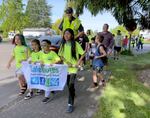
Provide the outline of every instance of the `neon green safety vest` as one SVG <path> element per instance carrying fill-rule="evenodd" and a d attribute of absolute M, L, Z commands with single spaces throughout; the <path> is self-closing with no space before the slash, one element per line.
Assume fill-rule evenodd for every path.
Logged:
<path fill-rule="evenodd" d="M 79 19 L 78 18 L 74 18 L 76 19 L 74 20 L 70 23 L 70 22 L 68 18 L 64 18 L 63 25 L 63 30 L 64 32 L 67 28 L 71 28 L 74 32 L 75 37 L 78 33 L 78 30 L 81 23 Z"/>
<path fill-rule="evenodd" d="M 142 44 L 144 42 L 144 38 L 142 37 L 141 36 L 139 42 L 140 40 Z"/>

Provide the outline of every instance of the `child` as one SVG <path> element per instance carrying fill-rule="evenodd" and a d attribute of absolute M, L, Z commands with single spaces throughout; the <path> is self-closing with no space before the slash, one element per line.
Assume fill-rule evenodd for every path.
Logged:
<path fill-rule="evenodd" d="M 123 37 L 122 37 L 120 29 L 119 31 L 118 29 L 116 37 L 113 39 L 115 39 L 114 42 L 115 40 L 114 51 L 114 60 L 117 59 L 118 61 L 119 57 L 119 56 L 121 52 L 122 45 L 122 41 Z"/>
<path fill-rule="evenodd" d="M 40 49 L 41 51 L 40 42 L 40 41 L 36 39 L 35 39 L 31 41 L 31 45 L 32 51 L 30 58 L 28 59 L 29 61 L 29 63 L 33 63 L 34 64 L 40 62 L 40 57 L 41 53 Z M 33 90 L 30 89 L 28 94 L 26 95 L 24 99 L 26 100 L 32 98 L 33 94 Z M 40 94 L 40 90 L 39 91 L 38 89 L 37 94 Z"/>
<path fill-rule="evenodd" d="M 101 85 L 101 82 L 104 86 L 104 81 L 103 77 L 101 73 L 103 69 L 104 63 L 102 59 L 102 58 L 106 57 L 107 53 L 106 55 L 106 52 L 104 48 L 104 44 L 103 46 L 102 42 L 104 38 L 102 35 L 98 34 L 96 36 L 95 43 L 97 44 L 97 48 L 95 53 L 92 65 L 93 67 L 93 83 L 91 87 L 87 89 L 89 90 L 87 91 L 94 91 L 98 88 L 98 84 L 99 80 Z"/>
<path fill-rule="evenodd" d="M 25 40 L 24 36 L 20 34 L 16 34 L 14 37 L 13 42 L 14 45 L 15 43 L 15 46 L 12 53 L 11 57 L 8 63 L 7 68 L 9 69 L 11 66 L 12 61 L 15 59 L 16 63 L 16 74 L 18 78 L 19 82 L 19 85 L 21 90 L 19 94 L 19 95 L 23 95 L 25 92 L 27 88 L 27 85 L 22 71 L 21 68 L 22 67 L 21 62 L 27 60 L 28 58 L 28 53 L 29 51 L 25 42 Z"/>
<path fill-rule="evenodd" d="M 60 63 L 60 59 L 58 55 L 53 51 L 50 50 L 51 42 L 48 40 L 43 40 L 42 42 L 42 46 L 41 44 L 43 52 L 41 54 L 41 58 L 40 58 L 42 66 L 43 65 L 47 65 L 52 66 L 50 65 Z M 45 91 L 45 97 L 42 102 L 46 103 L 50 101 L 50 96 L 50 91 Z M 54 91 L 51 92 L 53 95 L 54 93 Z"/>
<path fill-rule="evenodd" d="M 92 63 L 96 49 L 95 37 L 93 37 L 91 38 L 90 49 L 89 55 L 90 59 L 90 65 L 92 68 Z"/>
<path fill-rule="evenodd" d="M 123 40 L 123 48 L 125 52 L 127 49 L 128 41 L 128 37 L 127 34 Z"/>
<path fill-rule="evenodd" d="M 68 69 L 68 73 L 69 73 L 67 77 L 67 84 L 69 93 L 68 100 L 68 105 L 67 112 L 69 113 L 73 112 L 74 99 L 75 95 L 75 81 L 78 68 L 78 66 L 79 66 L 81 62 L 84 57 L 85 52 L 83 50 L 80 44 L 74 40 L 74 33 L 72 29 L 69 28 L 64 31 L 64 33 L 62 43 L 60 47 L 59 53 L 58 53 L 61 58 L 61 59 L 65 65 L 66 64 L 67 64 L 69 68 Z M 79 60 L 79 55 L 81 55 L 80 59 Z"/>

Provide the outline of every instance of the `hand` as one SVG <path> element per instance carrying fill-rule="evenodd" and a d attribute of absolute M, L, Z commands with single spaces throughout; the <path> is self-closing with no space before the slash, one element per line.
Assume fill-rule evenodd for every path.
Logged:
<path fill-rule="evenodd" d="M 21 63 L 28 60 L 25 59 L 23 60 L 18 61 Z"/>
<path fill-rule="evenodd" d="M 8 63 L 7 68 L 8 69 L 12 66 L 10 65 L 12 64 Z"/>
<path fill-rule="evenodd" d="M 72 67 L 77 68 L 79 67 L 79 64 L 75 64 L 77 65 L 72 65 Z"/>
<path fill-rule="evenodd" d="M 53 66 L 53 64 L 49 64 L 49 66 Z"/>
<path fill-rule="evenodd" d="M 68 62 L 66 62 L 69 67 L 72 67 L 72 64 Z"/>
<path fill-rule="evenodd" d="M 44 63 L 42 62 L 40 62 L 41 66 L 44 66 Z"/>
<path fill-rule="evenodd" d="M 112 54 L 112 50 L 110 48 L 107 53 L 108 56 Z"/>
<path fill-rule="evenodd" d="M 38 62 L 33 62 L 33 64 L 36 64 Z"/>
<path fill-rule="evenodd" d="M 100 56 L 95 56 L 94 59 L 98 59 L 99 57 Z"/>
<path fill-rule="evenodd" d="M 33 62 L 30 61 L 27 63 L 31 64 Z"/>

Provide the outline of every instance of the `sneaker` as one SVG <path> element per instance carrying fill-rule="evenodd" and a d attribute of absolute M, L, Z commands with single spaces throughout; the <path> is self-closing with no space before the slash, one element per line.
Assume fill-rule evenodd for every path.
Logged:
<path fill-rule="evenodd" d="M 82 77 L 76 79 L 79 81 L 84 81 L 85 79 L 86 78 L 82 76 Z"/>
<path fill-rule="evenodd" d="M 44 103 L 48 103 L 50 99 L 49 97 L 45 97 L 42 101 Z"/>
<path fill-rule="evenodd" d="M 36 94 L 37 96 L 42 94 L 42 91 L 41 90 L 37 90 Z"/>
<path fill-rule="evenodd" d="M 23 98 L 26 100 L 31 99 L 33 97 L 33 93 L 31 92 L 30 92 Z"/>
<path fill-rule="evenodd" d="M 101 80 L 99 83 L 99 86 L 105 86 L 105 80 Z"/>
<path fill-rule="evenodd" d="M 86 90 L 92 92 L 96 91 L 99 87 L 100 86 L 95 86 L 94 84 L 92 85 Z"/>
<path fill-rule="evenodd" d="M 69 113 L 72 113 L 74 109 L 72 105 L 68 105 L 67 111 L 65 112 Z"/>
<path fill-rule="evenodd" d="M 80 69 L 80 71 L 84 70 L 83 66 L 81 66 Z"/>
<path fill-rule="evenodd" d="M 103 84 L 101 80 L 99 83 L 99 86 L 102 86 Z"/>

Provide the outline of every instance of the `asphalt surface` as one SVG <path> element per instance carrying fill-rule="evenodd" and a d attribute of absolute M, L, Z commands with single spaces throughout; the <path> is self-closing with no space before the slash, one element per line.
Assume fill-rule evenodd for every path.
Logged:
<path fill-rule="evenodd" d="M 66 86 L 64 91 L 58 91 L 55 95 L 53 100 L 46 104 L 42 103 L 42 99 L 44 98 L 44 95 L 36 96 L 29 100 L 24 100 L 24 96 L 18 96 L 19 90 L 17 79 L 18 78 L 15 78 L 15 68 L 14 63 L 9 71 L 6 67 L 6 66 L 11 53 L 13 47 L 11 44 L 7 43 L 1 43 L 0 46 L 0 58 L 1 56 L 0 63 L 0 118 L 92 118 L 98 106 L 98 96 L 100 96 L 101 90 L 101 88 L 96 91 L 96 92 L 92 93 L 87 91 L 86 89 L 90 86 L 91 82 L 92 74 L 91 76 L 91 71 L 81 71 L 79 74 L 85 76 L 85 80 L 81 82 L 77 81 L 76 82 L 76 93 L 75 104 L 75 108 L 74 112 L 70 114 L 66 113 L 67 105 L 67 100 L 68 92 Z"/>
<path fill-rule="evenodd" d="M 42 99 L 44 98 L 44 95 L 36 96 L 29 100 L 23 100 L 24 96 L 18 96 L 19 89 L 18 85 L 17 78 L 15 78 L 15 64 L 12 64 L 12 66 L 9 70 L 7 69 L 6 68 L 7 63 L 11 53 L 13 46 L 9 43 L 0 43 L 0 118 L 92 118 L 98 107 L 98 100 L 101 93 L 102 88 L 98 89 L 97 91 L 92 93 L 87 91 L 87 89 L 90 85 L 92 79 L 91 70 L 89 70 L 81 71 L 79 74 L 85 77 L 85 80 L 81 82 L 77 81 L 76 82 L 76 91 L 75 106 L 75 110 L 74 112 L 70 114 L 66 113 L 67 103 L 67 98 L 68 92 L 66 86 L 64 91 L 60 91 L 56 93 L 53 100 L 46 104 L 42 103 Z M 150 45 L 145 44 L 143 50 L 136 51 L 136 48 L 133 49 L 134 54 L 138 54 L 145 53 L 149 51 L 150 51 Z"/>

